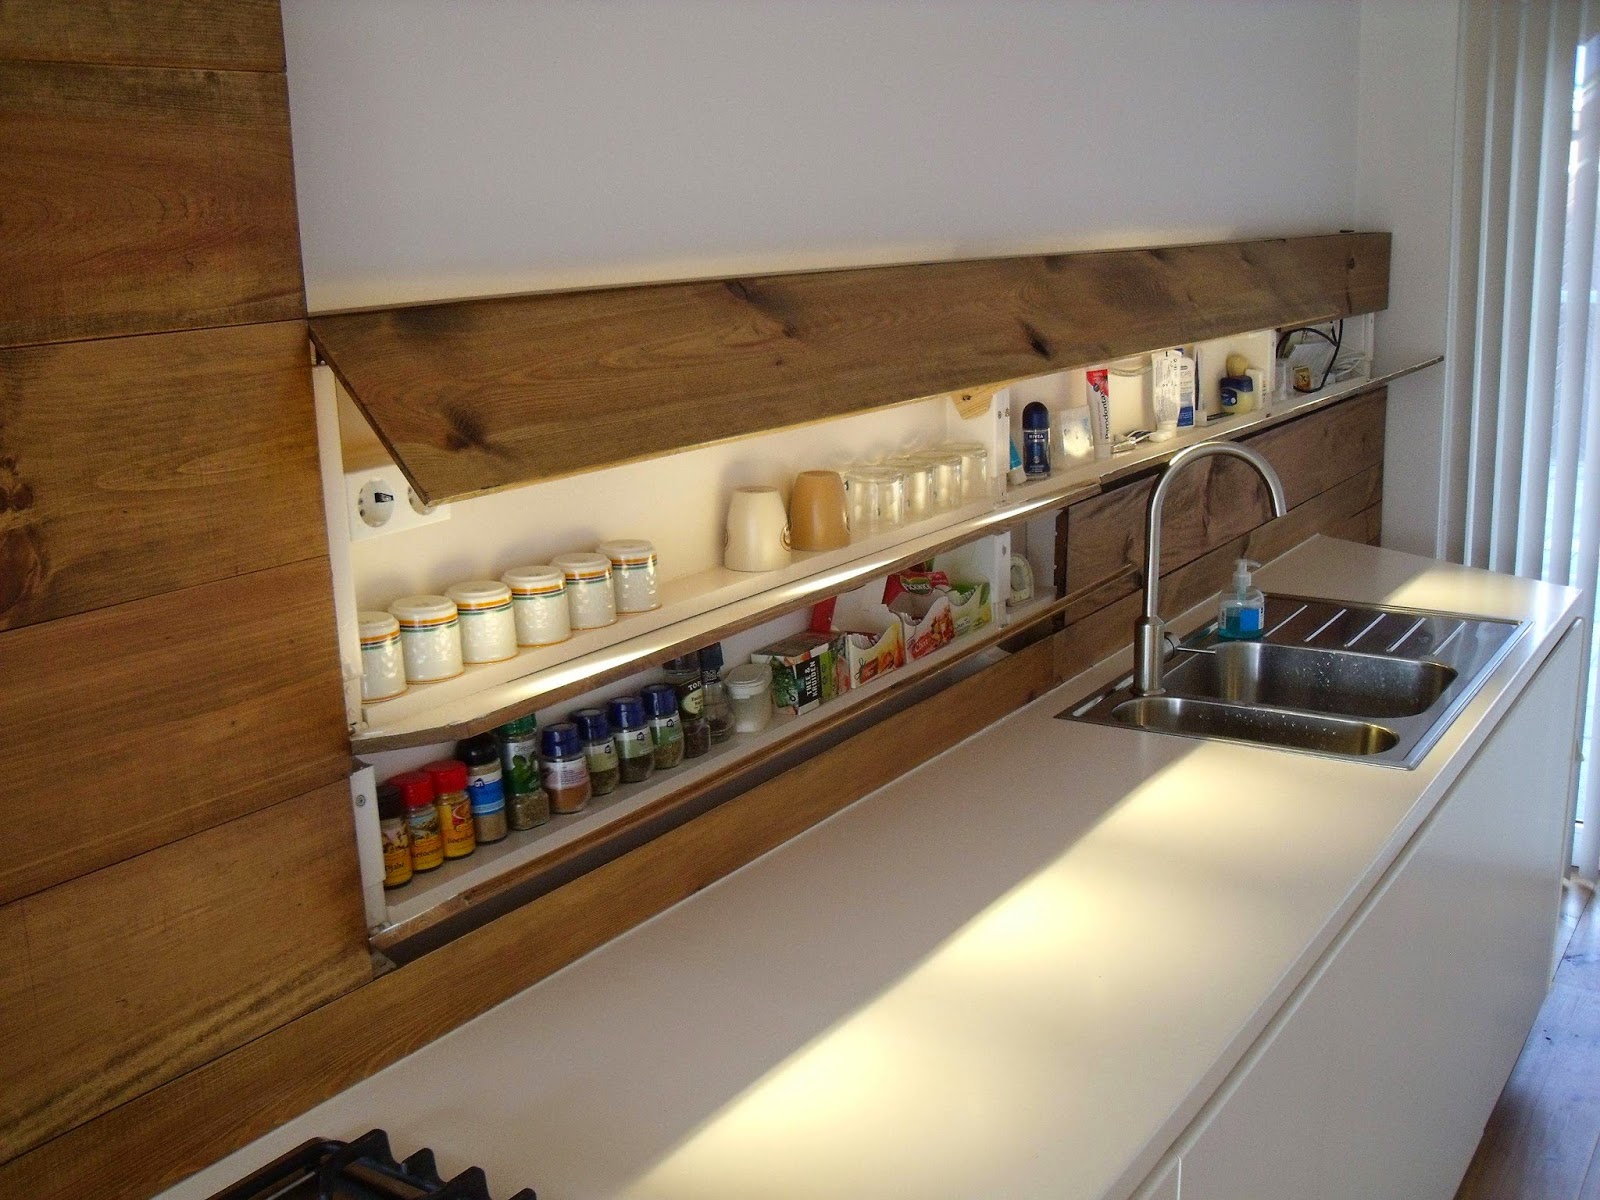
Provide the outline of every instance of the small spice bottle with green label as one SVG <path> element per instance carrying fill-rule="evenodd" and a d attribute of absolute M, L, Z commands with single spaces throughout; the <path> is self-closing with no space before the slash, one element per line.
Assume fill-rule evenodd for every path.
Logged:
<path fill-rule="evenodd" d="M 642 699 L 638 696 L 623 696 L 608 701 L 607 711 L 618 753 L 620 781 L 628 784 L 645 782 L 652 776 L 654 769 L 654 750 Z"/>
<path fill-rule="evenodd" d="M 506 723 L 494 730 L 499 750 L 508 826 L 514 830 L 527 830 L 548 822 L 550 814 L 549 799 L 543 789 L 539 771 L 537 726 L 535 717 L 531 714 Z"/>
<path fill-rule="evenodd" d="M 662 770 L 677 767 L 684 759 L 684 737 L 679 715 L 677 690 L 670 684 L 649 684 L 640 690 L 652 743 L 655 770 Z"/>
<path fill-rule="evenodd" d="M 620 768 L 618 750 L 605 712 L 598 708 L 579 709 L 571 715 L 581 737 L 589 772 L 592 794 L 598 796 L 610 794 L 616 789 L 620 781 Z"/>

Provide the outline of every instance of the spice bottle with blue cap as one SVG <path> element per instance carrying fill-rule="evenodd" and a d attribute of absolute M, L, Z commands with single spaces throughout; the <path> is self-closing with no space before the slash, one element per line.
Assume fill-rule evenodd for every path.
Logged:
<path fill-rule="evenodd" d="M 642 783 L 650 778 L 654 770 L 654 749 L 649 728 L 646 722 L 644 703 L 641 697 L 631 695 L 611 699 L 606 708 L 618 754 L 620 779 L 621 783 Z"/>
<path fill-rule="evenodd" d="M 570 722 L 561 722 L 544 727 L 541 737 L 541 763 L 544 788 L 549 798 L 552 812 L 556 814 L 569 814 L 583 811 L 592 796 L 587 762 L 578 728 Z"/>
<path fill-rule="evenodd" d="M 572 713 L 572 722 L 577 728 L 581 738 L 588 769 L 592 794 L 596 797 L 614 792 L 620 781 L 620 770 L 618 750 L 605 711 L 599 708 L 584 708 Z"/>

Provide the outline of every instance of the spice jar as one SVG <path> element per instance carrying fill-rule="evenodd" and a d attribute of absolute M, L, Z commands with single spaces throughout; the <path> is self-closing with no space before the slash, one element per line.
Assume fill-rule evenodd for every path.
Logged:
<path fill-rule="evenodd" d="M 620 781 L 624 783 L 639 783 L 647 781 L 654 772 L 654 753 L 650 730 L 646 722 L 644 703 L 638 695 L 613 698 L 608 703 L 608 715 L 618 752 Z"/>
<path fill-rule="evenodd" d="M 391 782 L 378 785 L 377 799 L 384 867 L 383 888 L 391 889 L 403 886 L 413 878 L 409 832 L 406 810 L 401 790 Z"/>
<path fill-rule="evenodd" d="M 435 790 L 430 776 L 422 771 L 411 771 L 394 776 L 389 782 L 399 790 L 409 835 L 412 867 L 415 872 L 425 872 L 438 868 L 444 860 L 441 825 L 435 802 Z"/>
<path fill-rule="evenodd" d="M 432 782 L 446 860 L 460 858 L 473 854 L 476 844 L 470 798 L 467 792 L 468 774 L 465 764 L 454 760 L 443 760 L 427 764 L 424 768 Z"/>
<path fill-rule="evenodd" d="M 726 686 L 733 711 L 736 731 L 746 733 L 760 732 L 770 724 L 773 712 L 771 689 L 771 664 L 748 663 L 731 669 L 726 678 Z"/>
<path fill-rule="evenodd" d="M 508 828 L 499 745 L 491 732 L 460 741 L 457 746 L 457 757 L 466 766 L 468 774 L 467 787 L 473 822 L 475 842 L 480 845 L 497 842 L 506 836 Z"/>
<path fill-rule="evenodd" d="M 715 642 L 701 649 L 698 655 L 702 673 L 704 703 L 703 710 L 707 722 L 711 743 L 718 744 L 727 741 L 734 731 L 734 716 L 722 677 L 723 655 L 721 642 Z"/>
<path fill-rule="evenodd" d="M 464 670 L 456 604 L 447 597 L 427 594 L 404 596 L 393 602 L 389 610 L 398 622 L 405 677 L 409 683 L 433 682 L 460 675 Z"/>
<path fill-rule="evenodd" d="M 620 539 L 602 543 L 596 550 L 608 558 L 611 568 L 616 611 L 620 614 L 650 611 L 660 606 L 656 553 L 652 543 L 642 539 Z"/>
<path fill-rule="evenodd" d="M 406 688 L 406 678 L 401 648 L 399 623 L 391 613 L 379 611 L 360 611 L 358 615 L 361 665 L 362 669 L 361 698 L 365 703 L 388 699 L 403 693 Z"/>
<path fill-rule="evenodd" d="M 704 693 L 703 678 L 697 654 L 691 654 L 668 660 L 663 666 L 667 680 L 676 690 L 682 731 L 685 758 L 696 758 L 708 752 L 710 745 L 710 730 L 704 714 Z"/>
<path fill-rule="evenodd" d="M 591 799 L 591 788 L 586 759 L 577 727 L 568 722 L 551 724 L 543 729 L 541 739 L 543 781 L 553 814 L 569 814 L 581 811 Z"/>
<path fill-rule="evenodd" d="M 679 715 L 677 689 L 669 684 L 649 684 L 640 690 L 651 740 L 655 770 L 670 769 L 680 764 L 684 757 L 684 737 Z"/>
<path fill-rule="evenodd" d="M 570 638 L 571 630 L 564 573 L 557 567 L 544 565 L 530 565 L 509 569 L 502 578 L 511 591 L 513 612 L 517 644 L 523 647 L 537 647 L 557 644 Z"/>
<path fill-rule="evenodd" d="M 517 641 L 510 589 L 502 582 L 490 580 L 474 580 L 457 584 L 447 590 L 447 596 L 457 605 L 463 662 L 470 664 L 483 664 L 504 661 L 514 657 L 517 651 Z"/>
<path fill-rule="evenodd" d="M 507 823 L 512 830 L 528 830 L 547 822 L 550 816 L 549 801 L 543 789 L 539 774 L 536 718 L 531 714 L 503 724 L 495 730 L 502 771 L 502 782 L 506 797 Z"/>
<path fill-rule="evenodd" d="M 605 712 L 598 708 L 576 710 L 571 717 L 580 735 L 588 768 L 592 794 L 599 797 L 615 791 L 620 781 L 620 767 L 618 751 Z"/>
<path fill-rule="evenodd" d="M 609 558 L 602 554 L 566 554 L 554 559 L 552 564 L 562 570 L 565 581 L 570 623 L 573 630 L 597 628 L 614 624 L 617 612 Z"/>

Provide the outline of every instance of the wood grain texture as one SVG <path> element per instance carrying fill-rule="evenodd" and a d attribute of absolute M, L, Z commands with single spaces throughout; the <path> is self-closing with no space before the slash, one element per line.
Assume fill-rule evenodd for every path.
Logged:
<path fill-rule="evenodd" d="M 292 322 L 0 350 L 0 630 L 306 559 L 325 556 L 326 544 L 304 323 Z"/>
<path fill-rule="evenodd" d="M 7 0 L 0 4 L 0 59 L 281 72 L 285 69 L 284 48 L 278 0 Z"/>
<path fill-rule="evenodd" d="M 0 346 L 297 318 L 304 315 L 285 78 L 280 74 L 76 65 L 0 61 L 0 279 Z"/>
<path fill-rule="evenodd" d="M 1383 309 L 1387 303 L 1389 235 L 1350 234 L 804 273 L 523 296 L 314 317 L 313 338 L 424 498 L 434 502 L 903 401 L 1089 364 L 1157 347 L 1253 329 Z"/>
<path fill-rule="evenodd" d="M 0 908 L 0 946 L 7 967 L 0 975 L 0 1059 L 6 1063 L 7 1083 L 0 1091 L 0 1157 L 11 1157 L 324 1003 L 370 979 L 348 789 L 338 783 Z"/>
<path fill-rule="evenodd" d="M 93 1195 L 103 1200 L 148 1196 L 429 1041 L 721 877 L 1055 685 L 1051 644 L 1047 640 L 968 679 L 579 879 L 397 970 L 1 1166 L 0 1193 L 44 1200 Z"/>
<path fill-rule="evenodd" d="M 0 870 L 0 902 L 19 897 L 342 778 L 348 773 L 349 757 L 327 561 L 316 559 L 0 634 L 0 770 L 9 796 L 27 799 L 29 818 L 14 823 Z"/>

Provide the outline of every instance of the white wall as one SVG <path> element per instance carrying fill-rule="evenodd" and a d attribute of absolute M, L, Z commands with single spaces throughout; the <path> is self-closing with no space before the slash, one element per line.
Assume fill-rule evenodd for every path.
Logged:
<path fill-rule="evenodd" d="M 1333 230 L 1355 222 L 1358 4 L 1349 0 L 638 0 L 284 0 L 297 181 L 309 299 L 314 310 L 502 292 L 768 270 Z"/>

